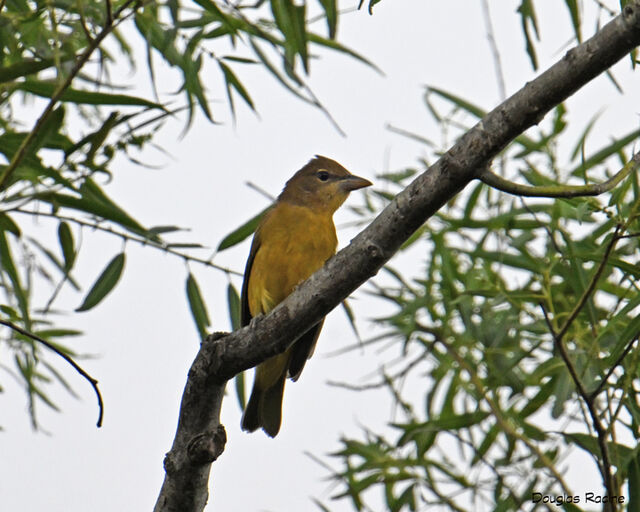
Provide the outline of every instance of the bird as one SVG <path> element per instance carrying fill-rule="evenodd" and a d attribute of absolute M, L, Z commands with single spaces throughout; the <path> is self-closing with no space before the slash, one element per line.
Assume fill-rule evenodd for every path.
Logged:
<path fill-rule="evenodd" d="M 264 215 L 255 232 L 245 270 L 241 295 L 241 325 L 248 325 L 253 317 L 266 314 L 282 301 L 336 253 L 337 238 L 333 215 L 352 191 L 373 185 L 370 181 L 352 174 L 337 162 L 324 156 L 316 155 L 287 181 L 280 195 Z M 273 438 L 278 434 L 281 424 L 284 387 L 287 376 L 296 381 L 313 353 L 324 319 L 307 331 L 285 352 L 268 359 L 256 367 L 252 390 L 242 417 L 241 426 L 244 431 L 252 432 L 261 427 L 267 435 Z"/>

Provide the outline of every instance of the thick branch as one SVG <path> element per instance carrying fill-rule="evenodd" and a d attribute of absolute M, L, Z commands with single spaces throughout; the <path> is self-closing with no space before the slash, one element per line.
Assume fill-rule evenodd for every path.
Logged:
<path fill-rule="evenodd" d="M 190 371 L 181 406 L 179 423 L 174 443 L 165 461 L 167 472 L 155 511 L 202 511 L 207 499 L 207 485 L 210 463 L 190 458 L 188 447 L 191 440 L 204 433 L 216 432 L 219 427 L 219 415 L 226 381 L 241 371 L 250 368 L 285 349 L 382 267 L 415 230 L 474 178 L 477 170 L 485 166 L 518 135 L 541 120 L 547 112 L 592 79 L 612 66 L 640 43 L 640 1 L 625 6 L 622 14 L 604 27 L 591 39 L 571 50 L 557 63 L 496 108 L 464 135 L 447 153 L 396 197 L 365 230 L 268 315 L 254 319 L 251 325 L 218 339 L 209 337 L 203 342 Z"/>

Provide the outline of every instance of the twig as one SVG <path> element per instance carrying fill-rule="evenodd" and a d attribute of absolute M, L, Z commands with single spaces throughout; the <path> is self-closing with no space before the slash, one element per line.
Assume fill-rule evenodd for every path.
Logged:
<path fill-rule="evenodd" d="M 105 1 L 106 5 L 106 17 L 107 25 L 108 25 L 112 24 L 113 20 L 113 16 L 112 9 L 111 0 L 107 0 Z"/>
<path fill-rule="evenodd" d="M 90 32 L 86 24 L 86 21 L 83 13 L 82 8 L 79 10 L 80 22 L 80 23 L 86 38 L 89 43 L 93 43 L 93 37 Z"/>
<path fill-rule="evenodd" d="M 569 317 L 557 335 L 558 339 L 562 339 L 577 316 L 586 303 L 593 292 L 602 273 L 607 264 L 611 252 L 616 243 L 619 239 L 618 236 L 621 226 L 617 224 L 612 237 L 606 249 L 602 260 L 593 276 L 590 284 L 583 294 L 571 313 Z"/>
<path fill-rule="evenodd" d="M 640 237 L 640 232 L 636 232 L 632 233 L 629 233 L 624 235 L 620 235 L 619 237 L 620 239 L 629 238 L 633 238 Z"/>
<path fill-rule="evenodd" d="M 600 383 L 598 387 L 591 393 L 590 397 L 593 401 L 602 390 L 618 365 L 620 365 L 623 360 L 630 351 L 635 343 L 639 339 L 636 337 L 631 339 L 623 351 L 620 355 L 616 360 Z"/>
<path fill-rule="evenodd" d="M 103 401 L 98 385 L 98 381 L 91 376 L 70 357 L 52 344 L 41 337 L 26 330 L 8 321 L 0 319 L 0 324 L 4 325 L 9 328 L 27 337 L 40 343 L 57 354 L 66 361 L 81 375 L 91 384 L 96 394 L 98 402 L 99 412 L 97 423 L 97 428 L 102 426 L 104 408 Z"/>
<path fill-rule="evenodd" d="M 482 0 L 482 9 L 486 31 L 486 33 L 493 59 L 496 77 L 500 96 L 500 100 L 504 100 L 506 97 L 506 89 L 504 77 L 504 72 L 502 66 L 500 53 L 496 42 L 490 14 L 488 0 Z"/>
<path fill-rule="evenodd" d="M 599 464 L 607 493 L 610 496 L 617 495 L 606 437 L 607 433 L 600 420 L 594 399 L 595 395 L 588 393 L 581 380 L 563 342 L 564 336 L 592 294 L 607 263 L 611 252 L 615 244 L 619 240 L 618 235 L 621 226 L 617 225 L 610 242 L 607 246 L 602 260 L 593 276 L 589 285 L 582 295 L 561 329 L 556 333 L 543 304 L 540 304 L 546 322 L 554 339 L 554 344 L 570 374 L 579 394 L 586 404 L 597 436 L 598 444 L 602 457 L 602 465 Z M 612 511 L 618 509 L 613 502 L 609 504 Z"/>
<path fill-rule="evenodd" d="M 247 181 L 245 184 L 250 188 L 262 195 L 270 201 L 274 201 L 275 200 L 274 196 L 257 185 L 250 181 Z"/>
<path fill-rule="evenodd" d="M 378 389 L 389 385 L 389 382 L 405 377 L 412 369 L 425 360 L 425 356 L 429 356 L 427 352 L 421 354 L 416 358 L 407 364 L 399 371 L 392 375 L 388 375 L 384 372 L 384 368 L 380 369 L 383 376 L 382 380 L 376 382 L 372 382 L 368 384 L 352 384 L 345 382 L 329 380 L 327 381 L 327 385 L 352 391 L 358 391 L 356 392 Z"/>
<path fill-rule="evenodd" d="M 99 224 L 85 221 L 75 218 L 58 214 L 43 212 L 38 212 L 17 208 L 6 210 L 8 211 L 36 216 L 48 217 L 59 220 L 65 220 L 81 226 L 108 233 L 122 238 L 125 240 L 135 242 L 155 248 L 181 258 L 186 261 L 197 263 L 231 274 L 242 277 L 243 273 L 213 263 L 207 259 L 192 256 L 176 250 L 168 246 L 143 237 L 136 236 L 123 232 L 115 230 L 110 227 L 104 227 Z"/>
<path fill-rule="evenodd" d="M 563 252 L 558 245 L 554 237 L 552 232 L 546 223 L 544 223 L 538 219 L 537 214 L 528 206 L 523 197 L 520 197 L 520 200 L 523 206 L 534 218 L 543 228 L 546 232 L 554 248 L 558 254 L 563 254 Z"/>
<path fill-rule="evenodd" d="M 621 170 L 608 180 L 600 184 L 578 185 L 574 186 L 568 185 L 532 186 L 515 183 L 505 179 L 491 172 L 488 167 L 480 169 L 476 177 L 484 183 L 503 192 L 520 196 L 535 197 L 562 198 L 568 198 L 599 195 L 612 189 L 632 172 L 636 171 L 640 165 L 640 153 L 636 153 L 632 158 Z"/>

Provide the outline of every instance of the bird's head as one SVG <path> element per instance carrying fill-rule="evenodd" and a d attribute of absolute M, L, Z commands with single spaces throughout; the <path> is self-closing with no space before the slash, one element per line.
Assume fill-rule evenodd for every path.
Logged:
<path fill-rule="evenodd" d="M 316 155 L 287 182 L 278 200 L 307 207 L 332 214 L 339 208 L 346 199 L 351 191 L 373 185 L 370 181 L 352 174 L 336 161 L 320 155 Z"/>

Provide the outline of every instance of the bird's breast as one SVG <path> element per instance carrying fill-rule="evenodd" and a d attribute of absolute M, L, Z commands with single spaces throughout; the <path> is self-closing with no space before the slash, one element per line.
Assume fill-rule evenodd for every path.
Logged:
<path fill-rule="evenodd" d="M 284 207 L 279 204 L 261 226 L 259 235 L 261 242 L 252 266 L 249 285 L 249 303 L 251 314 L 266 313 L 290 294 L 296 286 L 306 279 L 323 265 L 335 252 L 337 245 L 337 239 L 334 224 L 330 216 L 316 214 L 307 208 L 292 205 Z"/>

